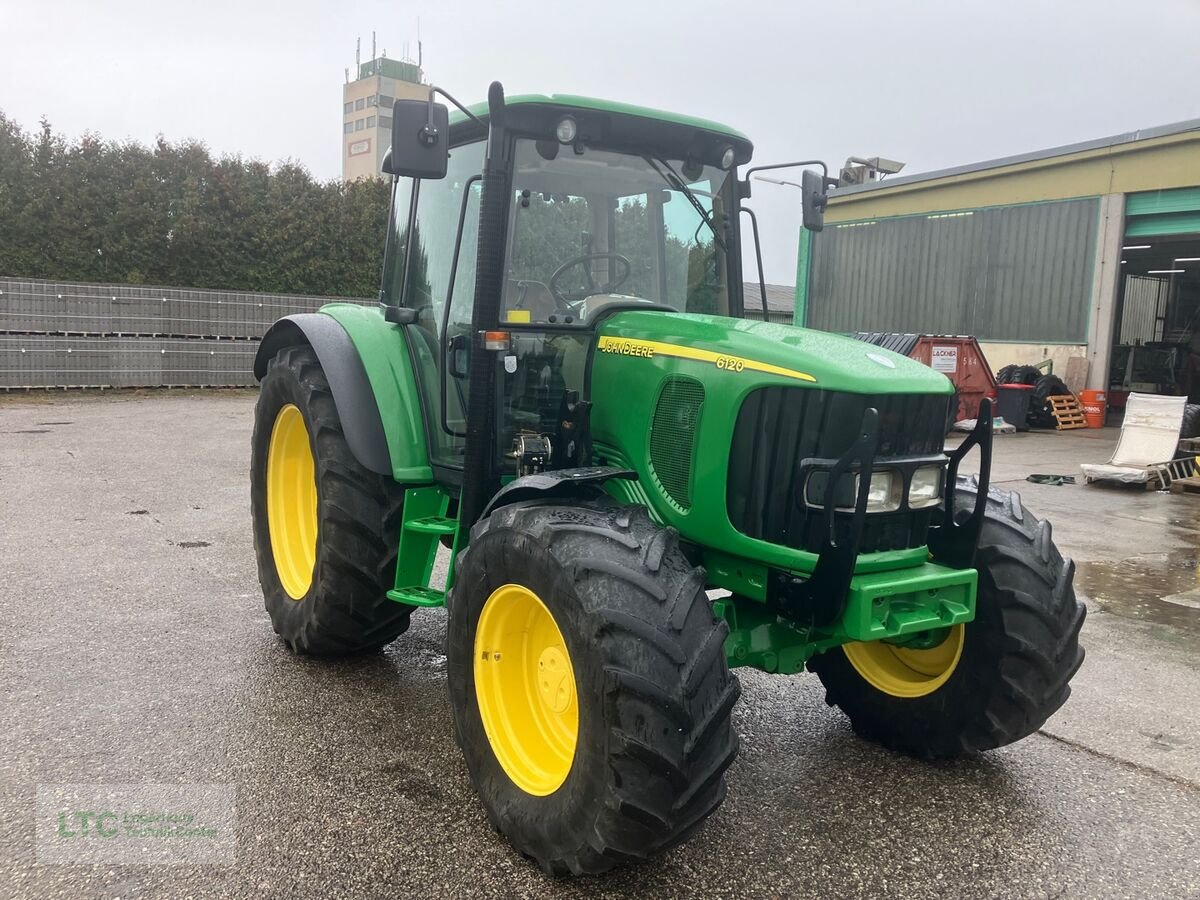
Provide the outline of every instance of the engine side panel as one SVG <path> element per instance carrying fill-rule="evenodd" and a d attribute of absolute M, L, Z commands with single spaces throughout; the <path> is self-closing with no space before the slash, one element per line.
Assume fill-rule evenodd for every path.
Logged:
<path fill-rule="evenodd" d="M 812 571 L 817 555 L 794 540 L 794 546 L 750 536 L 731 523 L 727 503 L 732 438 L 743 403 L 756 390 L 766 387 L 871 395 L 948 395 L 953 391 L 947 378 L 914 361 L 847 338 L 775 324 L 708 316 L 622 311 L 600 325 L 591 367 L 592 430 L 598 464 L 631 468 L 639 473 L 639 483 L 610 482 L 606 488 L 623 500 L 646 504 L 657 519 L 678 529 L 686 539 L 733 556 L 796 571 Z M 916 564 L 924 560 L 924 547 L 899 547 L 860 557 L 859 572 Z M 778 484 L 773 503 L 793 504 L 787 485 Z M 830 414 L 837 415 L 846 404 L 830 403 Z"/>

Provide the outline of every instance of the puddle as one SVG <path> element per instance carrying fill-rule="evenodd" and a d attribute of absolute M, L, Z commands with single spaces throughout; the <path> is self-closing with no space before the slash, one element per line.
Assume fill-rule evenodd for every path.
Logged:
<path fill-rule="evenodd" d="M 1200 551 L 1189 549 L 1133 557 L 1113 562 L 1083 562 L 1078 564 L 1075 584 L 1078 591 L 1096 602 L 1106 611 L 1127 617 L 1176 627 L 1200 635 Z"/>

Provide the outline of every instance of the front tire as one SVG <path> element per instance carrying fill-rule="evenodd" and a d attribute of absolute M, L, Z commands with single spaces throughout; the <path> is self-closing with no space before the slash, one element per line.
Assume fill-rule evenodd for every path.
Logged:
<path fill-rule="evenodd" d="M 729 717 L 740 687 L 727 668 L 723 647 L 728 627 L 714 615 L 704 590 L 705 572 L 690 565 L 679 550 L 677 532 L 654 525 L 643 509 L 600 500 L 569 507 L 531 503 L 502 507 L 474 528 L 469 548 L 461 555 L 448 605 L 448 677 L 455 728 L 472 779 L 492 823 L 523 854 L 554 875 L 600 873 L 620 863 L 644 860 L 686 839 L 723 800 L 724 774 L 739 746 Z"/>
<path fill-rule="evenodd" d="M 997 748 L 1023 738 L 1039 728 L 1070 696 L 1070 681 L 1085 657 L 1078 639 L 1086 611 L 1072 590 L 1074 563 L 1063 558 L 1052 541 L 1050 523 L 1039 520 L 1024 508 L 1017 493 L 990 489 L 976 561 L 979 577 L 976 616 L 972 622 L 947 630 L 938 643 L 926 648 L 905 648 L 874 642 L 836 648 L 811 659 L 809 669 L 817 673 L 826 689 L 826 703 L 842 708 L 858 735 L 902 752 L 926 758 L 952 757 Z M 977 479 L 960 478 L 956 489 L 957 509 L 970 511 L 977 495 Z"/>
<path fill-rule="evenodd" d="M 260 585 L 274 629 L 293 652 L 318 655 L 347 654 L 380 648 L 407 630 L 411 608 L 387 599 L 386 591 L 393 586 L 404 492 L 393 480 L 366 470 L 349 449 L 326 377 L 311 346 L 295 346 L 282 349 L 269 364 L 256 406 L 252 448 L 251 483 L 254 540 Z"/>

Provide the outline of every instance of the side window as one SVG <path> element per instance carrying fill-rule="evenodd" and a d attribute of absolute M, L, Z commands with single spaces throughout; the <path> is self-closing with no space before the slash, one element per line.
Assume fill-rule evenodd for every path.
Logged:
<path fill-rule="evenodd" d="M 405 270 L 406 251 L 414 181 L 409 178 L 399 178 L 394 184 L 384 266 L 384 270 L 381 288 L 381 299 L 388 303 L 395 304 L 401 303 Z"/>
<path fill-rule="evenodd" d="M 440 335 L 443 310 L 451 280 L 451 266 L 457 229 L 467 182 L 482 171 L 484 144 L 480 142 L 452 150 L 445 179 L 420 181 L 415 215 L 412 225 L 412 246 L 408 256 L 407 281 L 403 304 L 418 310 L 418 322 Z M 466 249 L 475 247 L 475 235 L 478 226 L 476 205 L 476 218 L 464 221 L 463 246 L 460 252 L 460 268 L 464 265 L 466 256 L 470 255 L 471 285 L 473 289 L 474 257 Z M 460 289 L 456 277 L 456 295 Z"/>

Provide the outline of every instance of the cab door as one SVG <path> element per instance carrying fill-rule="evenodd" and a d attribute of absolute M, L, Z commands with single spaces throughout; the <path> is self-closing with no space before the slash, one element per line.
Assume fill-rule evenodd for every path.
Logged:
<path fill-rule="evenodd" d="M 466 376 L 463 353 L 454 352 L 455 345 L 468 346 L 461 337 L 469 333 L 475 281 L 479 212 L 480 180 L 485 144 L 481 141 L 451 149 L 446 178 L 437 180 L 399 180 L 393 202 L 393 228 L 385 269 L 384 295 L 391 302 L 416 311 L 416 322 L 404 328 L 421 387 L 430 458 L 435 467 L 462 468 L 465 440 Z"/>

